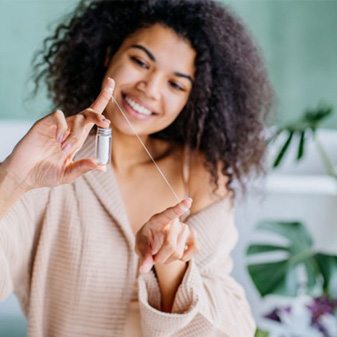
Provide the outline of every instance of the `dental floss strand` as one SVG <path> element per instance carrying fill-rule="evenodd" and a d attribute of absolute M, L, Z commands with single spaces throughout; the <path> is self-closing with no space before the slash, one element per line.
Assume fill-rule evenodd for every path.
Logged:
<path fill-rule="evenodd" d="M 177 202 L 181 202 L 178 196 L 162 171 L 155 161 L 151 154 L 137 133 L 134 127 L 130 121 L 129 120 L 124 111 L 123 111 L 114 97 L 115 96 L 111 96 L 111 100 L 113 100 L 120 111 L 127 122 L 129 126 L 146 152 L 155 166 L 156 168 L 174 196 Z M 111 152 L 111 147 L 110 150 Z"/>

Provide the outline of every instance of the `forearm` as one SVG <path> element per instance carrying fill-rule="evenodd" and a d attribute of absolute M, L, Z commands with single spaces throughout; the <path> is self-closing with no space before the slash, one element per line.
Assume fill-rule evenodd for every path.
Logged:
<path fill-rule="evenodd" d="M 175 296 L 178 288 L 182 281 L 186 271 L 187 267 L 187 263 L 182 261 L 178 261 L 168 264 L 155 264 L 155 269 L 162 296 L 162 311 L 167 312 L 171 312 Z"/>
<path fill-rule="evenodd" d="M 0 219 L 5 215 L 10 207 L 26 192 L 25 183 L 19 182 L 15 175 L 11 174 L 10 170 L 6 162 L 2 162 L 4 163 L 0 163 Z"/>

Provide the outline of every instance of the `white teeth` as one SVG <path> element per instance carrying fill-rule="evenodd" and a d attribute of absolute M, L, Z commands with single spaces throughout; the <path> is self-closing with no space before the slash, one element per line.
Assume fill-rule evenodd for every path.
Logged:
<path fill-rule="evenodd" d="M 149 116 L 153 113 L 148 109 L 142 106 L 135 102 L 131 99 L 129 97 L 125 97 L 126 102 L 137 112 L 141 114 Z"/>

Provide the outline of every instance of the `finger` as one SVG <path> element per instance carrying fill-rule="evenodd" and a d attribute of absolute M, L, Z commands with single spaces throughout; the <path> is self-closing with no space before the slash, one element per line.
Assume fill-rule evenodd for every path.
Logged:
<path fill-rule="evenodd" d="M 61 144 L 63 145 L 63 144 L 68 138 L 68 137 L 70 134 L 71 133 L 69 127 L 68 128 L 66 132 L 65 132 L 62 138 L 62 140 Z"/>
<path fill-rule="evenodd" d="M 181 227 L 180 223 L 178 219 L 175 219 L 172 223 L 168 224 L 166 229 L 165 227 L 166 236 L 165 236 L 163 244 L 159 250 L 155 255 L 155 263 L 165 263 L 167 259 L 171 257 L 176 251 L 177 246 L 177 242 Z"/>
<path fill-rule="evenodd" d="M 189 261 L 198 249 L 197 240 L 197 235 L 194 229 L 192 228 L 190 228 L 190 236 L 187 242 L 187 248 L 181 260 L 186 262 Z"/>
<path fill-rule="evenodd" d="M 159 231 L 160 232 L 156 232 L 156 235 L 153 235 L 151 241 L 151 251 L 152 255 L 153 255 L 157 254 L 160 249 L 163 245 L 163 244 L 165 237 L 165 233 L 163 233 Z"/>
<path fill-rule="evenodd" d="M 147 255 L 152 255 L 151 252 L 151 247 L 152 237 L 151 232 L 147 233 L 143 233 L 140 229 L 140 231 L 138 231 L 136 235 L 135 250 L 140 259 L 140 261 L 143 261 Z"/>
<path fill-rule="evenodd" d="M 71 125 L 71 131 L 66 133 L 64 141 L 62 144 L 62 149 L 63 151 L 66 147 L 72 154 L 71 160 L 75 156 L 76 152 L 81 148 L 91 129 L 94 124 L 105 128 L 109 126 L 110 120 L 106 119 L 103 115 L 97 113 L 93 109 L 89 108 L 84 110 L 80 113 L 73 116 L 69 120 L 69 125 Z M 68 145 L 69 144 L 71 145 L 71 150 Z"/>
<path fill-rule="evenodd" d="M 65 170 L 63 178 L 62 183 L 70 183 L 72 182 L 85 173 L 92 170 L 97 169 L 102 170 L 102 166 L 97 164 L 96 160 L 91 158 L 87 158 L 89 159 L 82 159 L 68 164 Z"/>
<path fill-rule="evenodd" d="M 140 264 L 139 272 L 142 273 L 148 273 L 152 268 L 154 264 L 153 258 L 151 254 L 149 252 L 143 259 L 141 257 Z"/>
<path fill-rule="evenodd" d="M 190 198 L 186 198 L 174 206 L 166 209 L 166 210 L 153 216 L 150 220 L 150 221 L 155 223 L 160 226 L 160 225 L 165 226 L 169 223 L 175 219 L 180 217 L 190 209 L 192 203 L 192 199 Z"/>
<path fill-rule="evenodd" d="M 191 234 L 191 232 L 189 226 L 186 224 L 181 224 L 183 225 L 183 229 L 181 233 L 178 238 L 177 246 L 177 250 L 179 258 L 179 259 L 182 258 L 185 252 L 185 248 L 189 243 L 189 238 Z"/>
<path fill-rule="evenodd" d="M 177 244 L 176 252 L 174 254 L 173 253 L 169 259 L 167 259 L 166 263 L 170 263 L 175 261 L 177 260 L 181 260 L 185 252 L 185 248 L 187 244 L 188 239 L 190 235 L 190 230 L 188 225 L 183 223 L 181 223 L 182 229 L 178 237 Z"/>
<path fill-rule="evenodd" d="M 72 121 L 72 127 L 70 131 L 70 133 L 66 140 L 62 144 L 62 149 L 66 154 L 70 154 L 70 152 L 73 156 L 74 154 L 81 146 L 84 141 L 83 132 L 83 127 L 85 118 L 82 114 L 79 114 L 75 115 Z"/>
<path fill-rule="evenodd" d="M 104 110 L 110 100 L 114 90 L 115 84 L 114 80 L 109 77 L 103 82 L 101 93 L 100 91 L 100 93 L 93 103 L 91 104 L 90 108 L 94 109 L 96 112 L 101 114 Z"/>
<path fill-rule="evenodd" d="M 57 125 L 56 138 L 57 142 L 62 143 L 63 140 L 68 129 L 68 125 L 65 117 L 63 112 L 59 109 L 55 111 L 54 116 Z"/>
<path fill-rule="evenodd" d="M 139 272 L 141 273 L 145 273 L 151 270 L 152 267 L 154 262 L 153 263 L 153 258 L 151 252 L 150 237 L 146 235 L 142 235 L 141 233 L 137 233 L 136 238 L 136 243 L 135 248 L 136 252 L 139 257 Z"/>
<path fill-rule="evenodd" d="M 62 144 L 62 150 L 64 151 L 66 147 L 70 144 L 70 147 L 68 151 L 68 156 L 70 153 L 70 160 L 72 160 L 75 156 L 78 151 L 82 146 L 90 130 L 87 130 L 83 127 L 85 127 L 85 123 L 86 117 L 81 113 L 78 114 L 73 117 L 72 121 L 72 125 L 70 133 L 67 138 Z"/>
<path fill-rule="evenodd" d="M 94 110 L 91 108 L 89 108 L 84 110 L 80 113 L 85 117 L 84 123 L 89 125 L 92 126 L 95 124 L 100 127 L 105 128 L 109 126 L 110 122 L 110 120 L 106 119 L 104 116 L 104 115 L 98 113 Z"/>

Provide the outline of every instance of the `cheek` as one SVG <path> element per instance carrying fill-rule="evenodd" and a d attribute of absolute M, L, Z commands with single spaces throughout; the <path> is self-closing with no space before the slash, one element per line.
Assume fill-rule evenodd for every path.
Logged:
<path fill-rule="evenodd" d="M 174 97 L 170 96 L 172 97 L 166 97 L 165 103 L 166 101 L 165 116 L 165 122 L 164 120 L 165 127 L 171 124 L 179 115 L 185 106 L 187 102 L 187 98 L 178 97 Z"/>
<path fill-rule="evenodd" d="M 168 115 L 169 115 L 174 119 L 178 116 L 183 109 L 187 103 L 188 99 L 188 96 L 182 96 L 184 95 L 181 96 L 171 97 L 167 99 L 167 111 L 169 112 Z"/>
<path fill-rule="evenodd" d="M 123 63 L 118 63 L 108 69 L 107 72 L 107 76 L 109 76 L 115 79 L 117 85 L 122 85 L 126 83 L 131 83 L 135 81 L 139 78 L 139 74 L 135 71 L 130 66 Z"/>

